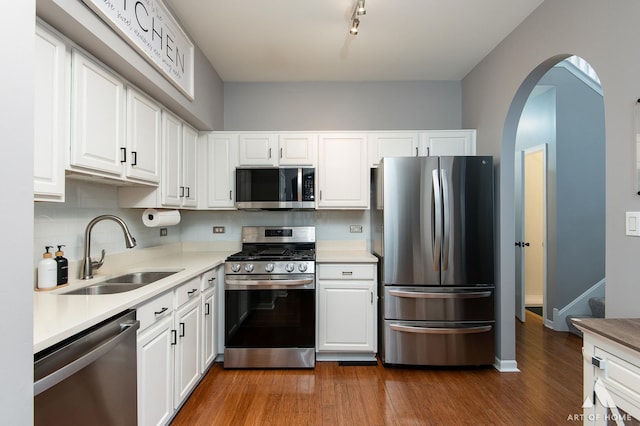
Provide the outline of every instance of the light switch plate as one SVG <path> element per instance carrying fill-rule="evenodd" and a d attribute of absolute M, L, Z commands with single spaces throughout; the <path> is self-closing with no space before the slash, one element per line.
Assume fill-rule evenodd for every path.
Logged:
<path fill-rule="evenodd" d="M 350 233 L 362 233 L 362 225 L 350 225 Z"/>
<path fill-rule="evenodd" d="M 640 236 L 640 212 L 626 212 L 625 216 L 625 232 L 627 236 Z"/>

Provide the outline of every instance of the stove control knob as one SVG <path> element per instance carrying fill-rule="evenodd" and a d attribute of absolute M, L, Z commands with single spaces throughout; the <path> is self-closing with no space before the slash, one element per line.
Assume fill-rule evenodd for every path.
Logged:
<path fill-rule="evenodd" d="M 307 264 L 306 263 L 302 263 L 298 265 L 298 268 L 300 272 L 306 272 L 307 268 Z"/>
<path fill-rule="evenodd" d="M 246 264 L 244 268 L 246 272 L 252 272 L 254 268 L 254 265 L 250 263 L 248 264 Z"/>
<path fill-rule="evenodd" d="M 292 263 L 287 263 L 285 267 L 285 270 L 288 272 L 292 272 L 294 269 L 294 264 Z"/>
<path fill-rule="evenodd" d="M 268 272 L 273 272 L 274 268 L 274 264 L 273 263 L 269 263 L 265 265 L 265 271 Z"/>
<path fill-rule="evenodd" d="M 238 263 L 231 265 L 231 270 L 234 272 L 239 272 L 240 268 L 241 268 L 240 264 L 236 264 Z"/>

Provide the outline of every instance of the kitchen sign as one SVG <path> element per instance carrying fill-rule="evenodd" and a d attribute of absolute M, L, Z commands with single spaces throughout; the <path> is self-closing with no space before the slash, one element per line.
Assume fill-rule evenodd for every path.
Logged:
<path fill-rule="evenodd" d="M 167 79 L 192 100 L 194 99 L 194 46 L 161 0 L 82 0 L 106 22 L 125 40 L 140 53 L 155 67 L 165 75 Z"/>

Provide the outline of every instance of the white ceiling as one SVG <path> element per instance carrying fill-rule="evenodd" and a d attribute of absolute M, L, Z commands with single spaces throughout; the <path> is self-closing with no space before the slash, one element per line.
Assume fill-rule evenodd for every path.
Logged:
<path fill-rule="evenodd" d="M 358 36 L 349 35 L 348 30 L 356 0 L 165 0 L 192 39 L 200 48 L 225 82 L 334 81 L 454 80 L 460 80 L 535 9 L 544 0 L 366 0 L 366 15 L 362 16 Z"/>

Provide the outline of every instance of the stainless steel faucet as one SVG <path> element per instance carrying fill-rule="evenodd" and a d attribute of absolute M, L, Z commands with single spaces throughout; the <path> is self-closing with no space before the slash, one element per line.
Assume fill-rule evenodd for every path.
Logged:
<path fill-rule="evenodd" d="M 90 255 L 91 250 L 90 246 L 91 236 L 91 231 L 95 224 L 103 220 L 112 220 L 119 224 L 124 233 L 126 248 L 132 248 L 136 246 L 136 240 L 131 234 L 125 222 L 120 218 L 114 215 L 101 215 L 91 220 L 86 227 L 84 239 L 84 251 L 83 266 L 80 279 L 85 280 L 93 278 L 93 270 L 100 268 L 103 264 L 105 256 L 105 250 L 103 249 L 101 253 L 101 257 L 100 261 L 92 261 Z"/>

